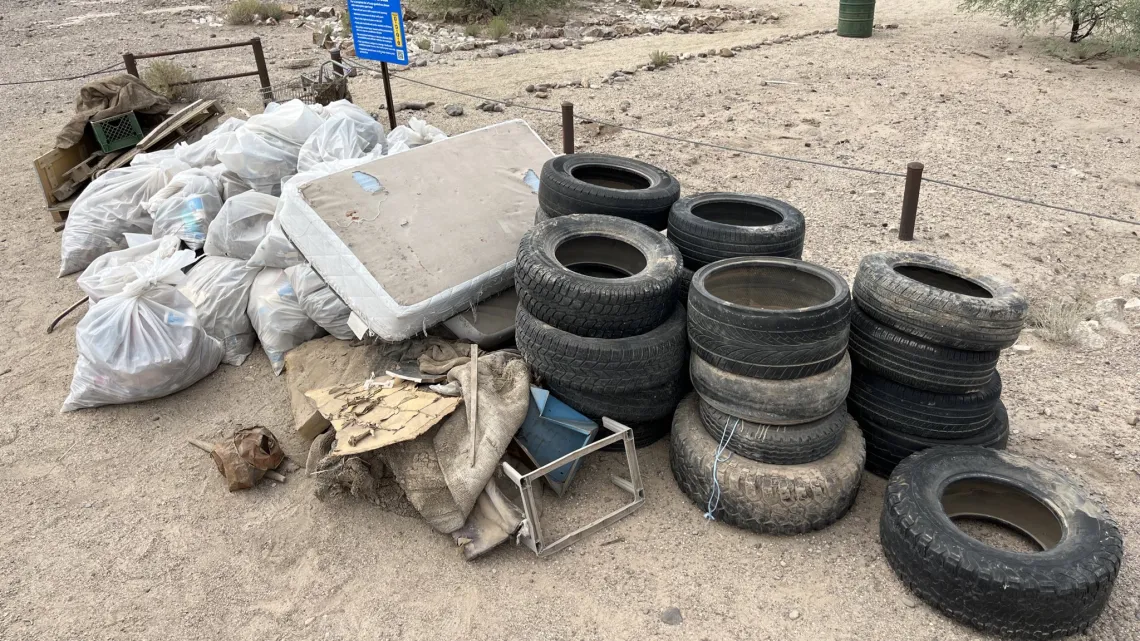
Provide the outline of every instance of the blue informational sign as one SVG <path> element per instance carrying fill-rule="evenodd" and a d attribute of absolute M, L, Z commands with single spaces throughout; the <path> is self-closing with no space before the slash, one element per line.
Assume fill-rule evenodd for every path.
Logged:
<path fill-rule="evenodd" d="M 347 0 L 355 53 L 358 58 L 403 65 L 408 63 L 407 47 L 402 18 L 401 0 Z"/>

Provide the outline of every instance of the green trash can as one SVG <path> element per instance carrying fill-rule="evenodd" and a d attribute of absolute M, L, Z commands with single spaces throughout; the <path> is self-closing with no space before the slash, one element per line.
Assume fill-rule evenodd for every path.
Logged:
<path fill-rule="evenodd" d="M 875 0 L 840 0 L 837 36 L 846 37 L 864 38 L 872 36 L 874 18 Z"/>

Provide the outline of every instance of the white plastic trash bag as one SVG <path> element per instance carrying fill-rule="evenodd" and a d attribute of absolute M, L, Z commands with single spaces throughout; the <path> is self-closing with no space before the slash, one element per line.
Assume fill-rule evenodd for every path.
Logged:
<path fill-rule="evenodd" d="M 275 217 L 267 225 L 265 235 L 248 261 L 250 267 L 261 267 L 282 269 L 303 263 L 305 259 L 292 242 L 285 234 Z"/>
<path fill-rule="evenodd" d="M 278 106 L 271 105 L 264 113 L 251 117 L 244 127 L 219 135 L 217 158 L 227 169 L 237 174 L 257 191 L 279 196 L 280 183 L 283 179 L 296 173 L 298 155 L 303 144 L 322 123 L 322 118 L 299 100 L 293 100 Z"/>
<path fill-rule="evenodd" d="M 174 287 L 184 279 L 179 255 L 139 267 L 138 278 L 126 285 L 123 291 L 102 300 L 93 306 L 78 324 L 76 338 L 78 357 L 69 394 L 61 411 L 148 400 L 165 396 L 190 386 L 216 369 L 224 353 L 221 343 L 208 335 L 200 324 L 194 305 Z"/>
<path fill-rule="evenodd" d="M 273 219 L 278 202 L 277 197 L 253 191 L 248 191 L 226 200 L 214 221 L 209 226 L 203 252 L 210 256 L 219 256 L 239 259 L 246 261 L 252 257 L 260 242 L 265 238 L 268 225 Z"/>
<path fill-rule="evenodd" d="M 284 355 L 291 349 L 324 333 L 320 327 L 305 314 L 283 269 L 265 268 L 255 278 L 250 294 L 248 313 L 250 320 L 276 375 L 280 375 L 285 365 Z"/>
<path fill-rule="evenodd" d="M 332 160 L 360 158 L 370 154 L 376 157 L 382 156 L 386 146 L 379 143 L 384 140 L 382 126 L 364 112 L 365 119 L 360 119 L 348 112 L 334 114 L 319 127 L 306 141 L 300 149 L 297 168 L 299 172 L 306 172 L 319 163 Z"/>
<path fill-rule="evenodd" d="M 72 205 L 61 239 L 61 276 L 83 270 L 96 258 L 105 253 L 125 248 L 124 233 L 151 233 L 153 221 L 145 209 L 145 203 L 167 184 L 176 173 L 187 168 L 184 164 L 170 157 L 155 164 L 112 170 L 93 180 Z"/>
<path fill-rule="evenodd" d="M 406 125 L 398 126 L 387 134 L 387 142 L 389 146 L 400 143 L 404 143 L 411 148 L 443 140 L 448 137 L 442 130 L 427 124 L 424 120 L 412 117 Z"/>
<path fill-rule="evenodd" d="M 223 135 L 237 130 L 245 126 L 246 120 L 231 117 L 220 124 L 214 129 L 195 142 L 191 143 L 179 142 L 172 150 L 177 158 L 193 168 L 200 168 L 218 164 L 217 151 Z"/>
<path fill-rule="evenodd" d="M 351 311 L 341 298 L 336 294 L 308 263 L 287 268 L 285 272 L 302 308 L 307 316 L 330 334 L 340 340 L 351 340 L 355 338 L 354 332 L 349 328 L 348 321 Z"/>
<path fill-rule="evenodd" d="M 252 325 L 247 312 L 250 290 L 259 269 L 248 267 L 244 261 L 231 258 L 206 256 L 191 268 L 185 280 L 177 289 L 195 306 L 201 327 L 211 336 L 222 344 L 224 351 L 223 362 L 237 366 L 241 365 L 253 350 L 255 339 Z"/>
<path fill-rule="evenodd" d="M 250 191 L 254 188 L 248 182 L 232 171 L 226 170 L 220 174 L 218 179 L 220 184 L 223 202 L 227 201 L 236 196 Z M 224 169 L 223 165 L 218 166 Z"/>
<path fill-rule="evenodd" d="M 218 178 L 222 172 L 209 169 L 191 169 L 175 175 L 167 185 L 153 196 L 146 206 L 154 219 L 152 234 L 155 238 L 170 236 L 178 237 L 192 249 L 199 249 L 203 246 L 210 223 L 215 218 L 222 206 L 221 189 Z"/>
<path fill-rule="evenodd" d="M 177 237 L 166 237 L 133 247 L 104 254 L 95 259 L 77 279 L 77 284 L 88 296 L 92 305 L 105 298 L 122 292 L 126 285 L 138 279 L 140 275 L 159 262 L 178 263 L 180 269 L 192 263 L 195 259 L 195 252 L 191 250 L 180 250 L 181 242 Z M 169 260 L 177 254 L 178 258 L 174 261 Z"/>

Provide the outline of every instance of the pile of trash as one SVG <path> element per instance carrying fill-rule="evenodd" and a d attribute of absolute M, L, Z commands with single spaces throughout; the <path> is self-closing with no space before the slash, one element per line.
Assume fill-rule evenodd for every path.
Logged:
<path fill-rule="evenodd" d="M 349 308 L 309 265 L 275 220 L 283 184 L 300 184 L 385 156 L 446 138 L 441 131 L 417 119 L 388 133 L 363 109 L 345 100 L 322 106 L 293 101 L 269 105 L 264 112 L 245 120 L 231 118 L 196 142 L 136 156 L 130 166 L 108 172 L 95 179 L 73 203 L 62 237 L 60 276 L 82 271 L 77 283 L 89 297 L 90 310 L 77 326 L 78 358 L 69 395 L 62 411 L 152 399 L 180 391 L 213 372 L 222 363 L 241 365 L 259 340 L 278 375 L 284 368 L 284 354 L 301 343 L 328 334 L 345 341 L 355 337 L 348 327 Z"/>

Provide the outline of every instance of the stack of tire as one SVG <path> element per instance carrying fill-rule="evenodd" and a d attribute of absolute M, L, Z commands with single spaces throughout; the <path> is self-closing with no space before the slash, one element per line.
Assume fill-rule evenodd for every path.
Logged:
<path fill-rule="evenodd" d="M 559 156 L 547 161 L 542 169 L 538 194 L 539 206 L 536 212 L 536 224 L 552 218 L 580 213 L 607 215 L 638 222 L 657 230 L 665 230 L 672 206 L 679 198 L 680 186 L 677 180 L 662 169 L 640 161 L 611 155 L 582 153 Z"/>
<path fill-rule="evenodd" d="M 638 447 L 653 443 L 668 433 L 674 409 L 687 390 L 687 342 L 684 311 L 675 300 L 681 265 L 680 256 L 665 236 L 643 224 L 608 215 L 575 214 L 556 217 L 535 225 L 520 241 L 515 270 L 515 284 L 520 302 L 516 317 L 516 343 L 528 363 L 555 396 L 590 418 L 610 417 L 630 427 Z"/>
<path fill-rule="evenodd" d="M 1015 344 L 1028 312 L 1027 301 L 1009 285 L 989 276 L 975 274 L 939 257 L 919 253 L 881 252 L 863 257 L 855 279 L 853 290 L 856 305 L 852 315 L 850 349 L 854 370 L 847 406 L 864 431 L 867 444 L 867 470 L 886 478 L 900 461 L 914 453 L 937 445 L 972 445 L 1004 449 L 1010 429 L 1006 410 L 1000 399 L 1001 381 L 996 369 L 1001 349 Z"/>
<path fill-rule="evenodd" d="M 681 490 L 710 515 L 729 524 L 764 533 L 797 533 L 826 527 L 848 511 L 857 493 L 864 463 L 864 442 L 858 427 L 843 408 L 852 373 L 847 348 L 851 303 L 849 287 L 841 276 L 825 268 L 791 258 L 747 257 L 721 260 L 701 268 L 694 274 L 688 298 L 688 330 L 691 348 L 690 373 L 695 392 L 683 401 L 674 416 L 671 455 L 672 470 Z"/>
<path fill-rule="evenodd" d="M 801 212 L 788 203 L 763 196 L 722 192 L 713 192 L 694 195 L 677 201 L 672 207 L 668 219 L 668 236 L 681 253 L 684 263 L 679 294 L 682 303 L 687 301 L 689 285 L 695 270 L 719 260 L 748 256 L 770 256 L 800 258 L 803 250 L 805 231 L 805 221 Z"/>

